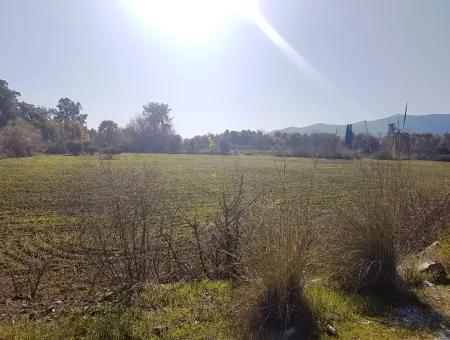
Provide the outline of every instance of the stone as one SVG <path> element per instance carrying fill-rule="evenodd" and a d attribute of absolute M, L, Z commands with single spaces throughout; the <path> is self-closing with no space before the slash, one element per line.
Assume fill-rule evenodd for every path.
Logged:
<path fill-rule="evenodd" d="M 424 280 L 423 283 L 424 286 L 427 287 L 434 287 L 435 285 L 429 281 L 428 280 Z"/>
<path fill-rule="evenodd" d="M 289 328 L 289 329 L 285 331 L 284 335 L 284 339 L 294 339 L 297 332 L 297 329 L 294 327 L 293 327 Z"/>
<path fill-rule="evenodd" d="M 440 245 L 440 242 L 438 241 L 436 241 L 434 242 L 425 248 L 425 252 L 431 251 L 432 250 Z"/>
<path fill-rule="evenodd" d="M 332 325 L 328 324 L 326 327 L 326 332 L 328 335 L 335 336 L 337 335 L 337 331 Z"/>
<path fill-rule="evenodd" d="M 45 313 L 48 314 L 54 313 L 57 311 L 52 307 L 54 306 L 50 306 L 46 308 Z"/>
<path fill-rule="evenodd" d="M 427 261 L 422 262 L 418 267 L 419 271 L 425 273 L 429 274 L 433 276 L 433 282 L 436 283 L 440 284 L 447 283 L 447 273 L 444 266 L 438 261 L 427 260 Z"/>

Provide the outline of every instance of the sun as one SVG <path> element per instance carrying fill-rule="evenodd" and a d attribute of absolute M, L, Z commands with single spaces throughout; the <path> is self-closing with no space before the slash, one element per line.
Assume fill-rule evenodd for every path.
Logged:
<path fill-rule="evenodd" d="M 195 39 L 204 39 L 213 37 L 220 30 L 231 22 L 231 20 L 237 16 L 251 16 L 258 11 L 257 0 L 133 0 L 129 2 L 133 8 L 136 14 L 142 18 L 151 28 L 159 30 L 165 34 L 180 38 Z"/>

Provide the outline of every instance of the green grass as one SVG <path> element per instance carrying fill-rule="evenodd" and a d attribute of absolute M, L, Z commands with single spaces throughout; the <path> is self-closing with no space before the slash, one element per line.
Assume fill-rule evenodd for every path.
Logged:
<path fill-rule="evenodd" d="M 359 295 L 344 293 L 332 289 L 319 286 L 311 286 L 306 291 L 311 301 L 313 301 L 313 309 L 318 316 L 323 330 L 328 323 L 334 326 L 338 331 L 340 338 L 347 339 L 432 339 L 437 330 L 439 330 L 440 325 L 438 320 L 434 321 L 431 325 L 425 325 L 422 327 L 413 326 L 409 327 L 397 325 L 394 320 L 395 314 L 395 309 L 372 297 L 363 297 Z M 321 334 L 320 338 L 326 339 L 331 337 L 325 334 Z"/>
<path fill-rule="evenodd" d="M 94 316 L 75 310 L 68 316 L 62 317 L 56 321 L 45 321 L 31 322 L 24 317 L 13 325 L 0 326 L 0 339 L 120 339 L 232 339 L 239 338 L 237 331 L 231 327 L 229 321 L 236 310 L 232 301 L 233 289 L 229 283 L 220 281 L 215 282 L 204 281 L 200 282 L 158 285 L 147 285 L 133 308 L 118 309 L 111 306 L 100 311 Z M 432 339 L 439 328 L 439 323 L 431 327 L 400 327 L 392 321 L 394 310 L 378 301 L 351 294 L 347 294 L 319 286 L 311 286 L 306 289 L 307 296 L 313 301 L 314 312 L 319 316 L 320 326 L 317 338 L 322 339 L 330 338 L 324 331 L 327 324 L 332 324 L 338 331 L 339 337 L 343 339 Z M 155 332 L 159 327 L 163 331 L 159 333 Z"/>
<path fill-rule="evenodd" d="M 70 317 L 62 317 L 56 322 L 29 322 L 25 317 L 12 326 L 0 327 L 0 339 L 75 339 L 81 337 L 91 339 L 204 339 L 213 336 L 214 339 L 232 339 L 232 329 L 228 323 L 228 316 L 231 311 L 231 287 L 228 283 L 219 281 L 215 282 L 202 281 L 197 283 L 183 284 L 147 285 L 143 293 L 138 298 L 137 306 L 125 309 L 112 307 L 106 308 L 93 317 L 76 310 L 72 311 Z"/>
<path fill-rule="evenodd" d="M 85 298 L 90 285 L 88 267 L 81 271 L 78 265 L 82 259 L 77 252 L 76 233 L 77 220 L 84 214 L 91 212 L 102 193 L 98 186 L 98 177 L 101 172 L 102 162 L 95 156 L 41 156 L 32 158 L 0 160 L 0 236 L 2 246 L 0 250 L 0 298 L 11 296 L 10 280 L 4 269 L 4 265 L 19 271 L 28 257 L 43 254 L 53 256 L 56 260 L 51 272 L 44 280 L 38 295 L 38 301 L 54 301 L 62 296 Z M 48 323 L 44 321 L 27 321 L 27 315 L 15 317 L 16 323 L 12 325 L 11 320 L 0 307 L 0 339 L 87 338 L 98 339 L 131 337 L 137 339 L 154 337 L 153 327 L 160 325 L 167 326 L 164 338 L 232 338 L 236 336 L 228 321 L 234 318 L 231 301 L 234 289 L 228 284 L 221 281 L 155 286 L 147 286 L 142 296 L 142 306 L 119 310 L 113 308 L 93 317 L 75 309 L 68 314 Z M 231 175 L 237 166 L 243 175 L 252 192 L 278 186 L 283 159 L 265 156 L 157 155 L 124 154 L 102 163 L 124 174 L 145 165 L 158 167 L 170 186 L 173 201 L 182 205 L 187 215 L 194 215 L 208 221 L 217 209 L 215 197 L 223 188 L 223 177 Z M 371 312 L 371 301 L 323 288 L 315 308 L 320 315 L 335 314 L 339 316 L 335 323 L 341 338 L 419 338 L 431 336 L 432 331 L 428 329 L 411 329 L 392 326 L 389 322 L 389 310 L 378 315 Z M 320 160 L 315 175 L 313 202 L 324 214 L 346 197 L 351 190 L 358 190 L 364 183 L 355 182 L 358 161 Z M 405 164 L 412 173 L 431 185 L 437 180 L 441 181 L 441 190 L 450 189 L 450 163 L 412 161 Z M 286 158 L 287 185 L 290 195 L 297 195 L 299 188 L 308 184 L 312 177 L 312 159 Z M 438 253 L 439 258 L 448 265 L 449 254 L 448 237 L 444 235 Z M 318 296 L 317 288 L 310 288 L 309 295 Z"/>

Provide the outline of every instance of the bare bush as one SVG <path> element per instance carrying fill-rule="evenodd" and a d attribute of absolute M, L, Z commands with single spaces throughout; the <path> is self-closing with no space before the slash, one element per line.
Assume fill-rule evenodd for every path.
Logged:
<path fill-rule="evenodd" d="M 84 218 L 80 224 L 80 240 L 89 261 L 93 264 L 97 271 L 97 275 L 107 280 L 110 284 L 129 285 L 148 280 L 167 281 L 176 275 L 181 276 L 186 272 L 181 261 L 177 260 L 178 254 L 175 249 L 175 226 L 179 224 L 178 211 L 170 201 L 162 178 L 156 168 L 145 167 L 123 177 L 119 171 L 113 171 L 110 167 L 104 166 L 100 186 L 103 190 L 99 211 Z"/>
<path fill-rule="evenodd" d="M 210 224 L 201 222 L 197 219 L 188 222 L 189 227 L 191 228 L 193 241 L 193 249 L 197 256 L 199 267 L 206 277 L 212 279 L 239 279 L 242 274 L 242 258 L 252 234 L 252 224 L 251 222 L 253 209 L 262 193 L 251 194 L 242 175 L 237 167 L 231 177 L 224 180 L 221 191 L 217 196 L 217 201 L 218 209 Z"/>
<path fill-rule="evenodd" d="M 17 119 L 13 121 L 9 121 L 5 128 L 0 131 L 0 153 L 3 153 L 9 156 L 24 157 L 33 155 L 42 150 L 43 144 L 42 136 L 41 132 L 30 124 L 20 119 Z"/>
<path fill-rule="evenodd" d="M 32 254 L 32 256 L 23 260 L 22 269 L 12 268 L 8 269 L 8 275 L 11 281 L 15 298 L 28 299 L 32 300 L 35 299 L 39 288 L 45 276 L 49 271 L 51 263 L 51 257 L 44 255 L 39 256 L 36 254 Z"/>
<path fill-rule="evenodd" d="M 0 221 L 0 229 L 4 228 L 1 241 L 0 252 L 0 277 L 3 284 L 0 291 L 0 295 L 4 292 L 16 299 L 34 300 L 44 296 L 48 291 L 42 287 L 48 288 L 51 284 L 49 276 L 56 267 L 57 263 L 55 255 L 51 247 L 47 242 L 49 241 L 47 230 L 40 230 L 36 227 L 30 232 L 23 232 L 18 240 L 17 234 Z"/>

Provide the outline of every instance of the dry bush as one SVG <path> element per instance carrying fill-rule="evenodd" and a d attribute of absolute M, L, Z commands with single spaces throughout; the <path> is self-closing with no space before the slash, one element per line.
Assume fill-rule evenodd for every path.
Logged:
<path fill-rule="evenodd" d="M 205 276 L 210 279 L 238 279 L 242 274 L 242 257 L 251 236 L 251 226 L 250 222 L 252 210 L 262 193 L 250 194 L 245 184 L 244 177 L 237 171 L 233 175 L 231 179 L 225 180 L 222 190 L 217 197 L 218 211 L 212 219 L 213 221 L 211 225 L 201 223 L 196 219 L 188 222 L 195 240 L 194 247 L 201 268 Z M 231 189 L 226 187 L 231 186 Z"/>
<path fill-rule="evenodd" d="M 244 327 L 252 338 L 295 338 L 311 336 L 315 329 L 315 320 L 308 301 L 303 294 L 303 290 L 310 263 L 310 256 L 315 234 L 315 219 L 311 203 L 312 183 L 304 193 L 288 198 L 285 183 L 285 170 L 281 179 L 282 192 L 268 194 L 265 198 L 264 211 L 260 211 L 253 221 L 252 236 L 245 253 L 243 260 L 243 266 L 248 284 L 242 291 L 240 301 L 240 323 L 245 322 Z"/>
<path fill-rule="evenodd" d="M 164 180 L 156 167 L 146 167 L 132 172 L 128 171 L 125 175 L 113 170 L 108 166 L 104 166 L 100 186 L 103 192 L 100 199 L 99 210 L 83 219 L 80 224 L 80 243 L 83 248 L 87 258 L 97 271 L 97 277 L 105 279 L 111 285 L 128 285 L 149 280 L 166 281 L 180 278 L 188 272 L 177 251 L 179 241 L 176 236 L 176 227 L 180 224 L 179 211 L 170 199 Z"/>
<path fill-rule="evenodd" d="M 196 219 L 186 222 L 187 211 L 182 209 L 183 204 L 179 202 L 161 173 L 154 167 L 147 167 L 139 171 L 123 173 L 113 171 L 109 165 L 103 164 L 102 180 L 99 186 L 102 193 L 99 197 L 99 209 L 84 217 L 80 223 L 80 243 L 88 260 L 96 268 L 97 277 L 103 279 L 105 283 L 119 285 L 129 285 L 150 280 L 161 282 L 198 279 L 204 277 L 212 279 L 236 279 L 240 274 L 240 258 L 249 233 L 243 227 L 253 204 L 257 201 L 258 195 L 249 195 L 244 183 L 244 178 L 236 173 L 217 196 L 218 210 L 210 223 L 203 223 Z"/>
<path fill-rule="evenodd" d="M 213 279 L 230 279 L 243 284 L 238 294 L 237 303 L 236 323 L 250 338 L 281 338 L 290 334 L 295 337 L 311 335 L 315 328 L 315 322 L 308 302 L 303 293 L 310 257 L 310 253 L 315 235 L 314 214 L 311 203 L 313 182 L 306 186 L 305 192 L 291 195 L 287 187 L 286 163 L 280 171 L 280 181 L 273 187 L 265 185 L 265 191 L 251 195 L 238 168 L 231 181 L 232 190 L 223 190 L 218 197 L 220 210 L 211 225 L 200 224 L 197 220 L 190 222 L 198 261 L 206 277 Z"/>
<path fill-rule="evenodd" d="M 36 298 L 36 295 L 44 277 L 48 272 L 51 261 L 48 257 L 40 257 L 34 256 L 30 259 L 27 259 L 21 270 L 15 270 L 13 269 L 8 272 L 13 289 L 15 298 L 28 299 L 32 300 Z"/>
<path fill-rule="evenodd" d="M 4 282 L 7 289 L 11 292 L 14 299 L 34 300 L 37 296 L 42 287 L 43 282 L 46 281 L 48 275 L 54 268 L 54 256 L 50 251 L 40 248 L 36 237 L 29 238 L 25 235 L 19 242 L 13 242 L 6 240 L 2 243 L 2 254 L 0 254 L 0 276 L 9 279 Z"/>
<path fill-rule="evenodd" d="M 9 156 L 21 157 L 30 156 L 35 154 L 42 150 L 43 144 L 42 135 L 39 129 L 37 129 L 30 124 L 20 119 L 17 119 L 13 121 L 9 121 L 5 128 L 0 131 L 0 153 L 3 153 Z"/>
<path fill-rule="evenodd" d="M 450 204 L 448 192 L 436 190 L 422 184 L 399 162 L 394 164 L 379 162 L 367 165 L 361 164 L 359 175 L 351 179 L 360 183 L 357 191 L 352 192 L 349 199 L 341 208 L 338 216 L 336 228 L 330 233 L 337 242 L 333 242 L 336 246 L 331 252 L 335 261 L 337 277 L 344 288 L 357 291 L 372 292 L 380 291 L 391 292 L 397 291 L 401 286 L 398 274 L 398 266 L 402 257 L 414 251 L 420 250 L 435 239 L 446 215 L 448 215 Z"/>

